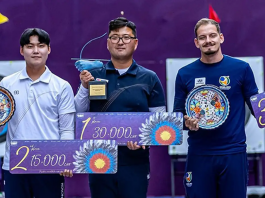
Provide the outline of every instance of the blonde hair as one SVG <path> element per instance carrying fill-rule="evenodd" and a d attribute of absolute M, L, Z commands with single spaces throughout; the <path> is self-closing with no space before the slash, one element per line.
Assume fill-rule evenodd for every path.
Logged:
<path fill-rule="evenodd" d="M 214 20 L 207 18 L 203 18 L 201 19 L 197 22 L 195 26 L 194 31 L 196 37 L 197 39 L 197 31 L 200 26 L 205 25 L 211 24 L 216 26 L 216 28 L 219 34 L 221 33 L 221 31 L 219 23 Z"/>

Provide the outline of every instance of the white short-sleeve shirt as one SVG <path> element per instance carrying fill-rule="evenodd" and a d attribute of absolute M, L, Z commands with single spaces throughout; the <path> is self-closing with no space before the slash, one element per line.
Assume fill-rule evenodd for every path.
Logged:
<path fill-rule="evenodd" d="M 4 160 L 3 169 L 9 170 L 10 140 L 45 140 L 60 139 L 59 128 L 59 115 L 75 112 L 74 99 L 74 95 L 71 87 L 68 82 L 53 74 L 46 65 L 46 70 L 40 77 L 40 78 L 34 81 L 29 77 L 26 71 L 26 68 L 12 75 L 5 77 L 0 83 L 0 85 L 10 91 L 14 98 L 16 108 L 14 114 L 8 124 L 6 144 L 6 150 Z"/>

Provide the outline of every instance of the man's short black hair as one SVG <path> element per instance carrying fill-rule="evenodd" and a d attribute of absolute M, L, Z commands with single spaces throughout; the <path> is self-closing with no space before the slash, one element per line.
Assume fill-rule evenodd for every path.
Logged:
<path fill-rule="evenodd" d="M 41 29 L 37 28 L 27 28 L 22 34 L 20 40 L 20 45 L 22 48 L 25 44 L 26 45 L 30 43 L 30 37 L 33 36 L 38 36 L 40 44 L 41 43 L 43 43 L 49 46 L 50 44 L 50 39 L 49 34 L 45 31 Z"/>
<path fill-rule="evenodd" d="M 128 21 L 126 18 L 122 17 L 117 17 L 119 18 L 114 19 L 109 22 L 109 29 L 108 34 L 110 34 L 110 32 L 119 28 L 126 27 L 130 27 L 128 28 L 132 29 L 132 32 L 135 38 L 136 37 L 137 39 L 137 35 L 136 26 L 132 21 Z"/>

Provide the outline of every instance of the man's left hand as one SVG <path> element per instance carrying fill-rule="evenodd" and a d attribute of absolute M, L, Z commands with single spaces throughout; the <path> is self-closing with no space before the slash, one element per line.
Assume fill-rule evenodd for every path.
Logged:
<path fill-rule="evenodd" d="M 142 147 L 144 150 L 145 148 L 145 146 L 142 146 L 137 145 L 137 142 L 133 143 L 132 141 L 128 141 L 127 143 L 127 147 L 131 150 L 136 150 L 141 148 Z"/>
<path fill-rule="evenodd" d="M 61 176 L 68 177 L 72 177 L 73 175 L 73 174 L 72 170 L 65 169 L 64 171 L 60 173 Z"/>

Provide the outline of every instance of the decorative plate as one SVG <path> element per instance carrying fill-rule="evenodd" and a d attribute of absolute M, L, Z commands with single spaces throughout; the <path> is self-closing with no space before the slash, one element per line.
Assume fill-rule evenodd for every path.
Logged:
<path fill-rule="evenodd" d="M 195 88 L 191 90 L 187 97 L 185 106 L 187 114 L 190 117 L 199 119 L 199 127 L 205 129 L 212 129 L 216 128 L 224 123 L 227 118 L 229 114 L 229 102 L 225 94 L 217 87 L 213 85 L 204 85 L 196 87 Z"/>
<path fill-rule="evenodd" d="M 14 113 L 15 109 L 15 102 L 13 97 L 11 93 L 6 89 L 0 86 L 0 126 L 4 125 L 5 124 L 10 120 Z"/>

